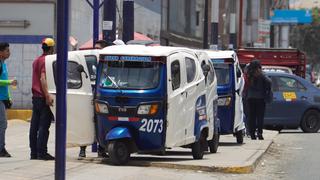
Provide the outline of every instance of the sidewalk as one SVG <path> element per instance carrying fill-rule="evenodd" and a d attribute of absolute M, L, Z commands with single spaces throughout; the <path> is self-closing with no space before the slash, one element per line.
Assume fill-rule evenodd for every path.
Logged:
<path fill-rule="evenodd" d="M 237 173 L 249 173 L 253 172 L 260 158 L 272 143 L 272 139 L 275 138 L 278 133 L 274 131 L 264 131 L 265 140 L 261 141 L 257 140 L 253 141 L 245 137 L 243 145 L 235 144 L 236 140 L 232 135 L 225 136 L 221 136 L 219 148 L 217 154 L 205 154 L 204 160 L 193 160 L 190 149 L 175 148 L 169 151 L 166 156 L 143 155 L 133 154 L 129 166 L 114 166 L 110 165 L 109 160 L 105 159 L 97 158 L 95 153 L 90 152 L 91 148 L 87 147 L 87 158 L 82 160 L 78 160 L 79 147 L 67 149 L 66 179 L 96 179 L 99 173 L 119 176 L 124 171 L 129 174 L 142 168 L 138 166 L 146 166 L 168 168 L 214 172 Z M 6 136 L 6 146 L 8 151 L 12 154 L 13 158 L 0 158 L 0 179 L 54 179 L 54 161 L 48 161 L 30 160 L 28 143 L 29 143 L 28 137 L 29 123 L 24 121 L 10 120 Z M 50 131 L 50 137 L 48 145 L 49 153 L 54 155 L 55 124 L 52 124 Z"/>

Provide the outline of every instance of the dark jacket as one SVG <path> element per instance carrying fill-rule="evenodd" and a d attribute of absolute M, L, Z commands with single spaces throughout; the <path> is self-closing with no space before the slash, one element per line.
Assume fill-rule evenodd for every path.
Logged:
<path fill-rule="evenodd" d="M 249 84 L 248 85 L 246 91 L 246 99 L 264 99 L 268 98 L 267 95 L 271 90 L 271 80 L 263 74 L 262 74 L 255 78 L 251 81 L 245 82 Z"/>

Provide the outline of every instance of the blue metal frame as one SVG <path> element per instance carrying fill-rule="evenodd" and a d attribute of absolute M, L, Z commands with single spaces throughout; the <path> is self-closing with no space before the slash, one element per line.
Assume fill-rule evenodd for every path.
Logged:
<path fill-rule="evenodd" d="M 56 112 L 56 143 L 55 150 L 56 154 L 55 169 L 55 180 L 65 180 L 66 143 L 66 100 L 67 78 L 67 70 L 68 48 L 69 26 L 69 0 L 58 0 L 57 3 L 57 64 L 57 79 L 59 83 L 57 85 L 57 92 L 56 105 L 57 103 Z"/>
<path fill-rule="evenodd" d="M 134 0 L 124 0 L 123 3 L 123 40 L 125 43 L 129 41 L 134 39 Z"/>

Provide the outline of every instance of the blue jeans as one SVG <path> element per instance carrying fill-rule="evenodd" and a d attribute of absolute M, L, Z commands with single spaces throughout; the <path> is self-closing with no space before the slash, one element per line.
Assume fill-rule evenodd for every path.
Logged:
<path fill-rule="evenodd" d="M 32 100 L 33 106 L 33 110 L 30 127 L 29 138 L 31 152 L 31 156 L 38 156 L 45 155 L 47 152 L 47 145 L 49 134 L 49 130 L 53 116 L 49 106 L 46 103 L 45 98 L 41 98 L 35 97 Z"/>
<path fill-rule="evenodd" d="M 5 146 L 5 132 L 7 128 L 7 124 L 6 111 L 4 103 L 1 100 L 0 103 L 0 152 Z"/>

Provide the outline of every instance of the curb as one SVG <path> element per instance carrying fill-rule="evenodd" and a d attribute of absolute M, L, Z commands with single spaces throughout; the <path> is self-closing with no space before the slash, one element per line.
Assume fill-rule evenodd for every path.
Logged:
<path fill-rule="evenodd" d="M 129 165 L 140 166 L 150 167 L 169 168 L 185 170 L 201 171 L 208 172 L 233 173 L 231 174 L 246 174 L 253 173 L 263 156 L 268 150 L 270 148 L 274 141 L 273 142 L 273 138 L 270 143 L 267 146 L 262 152 L 259 152 L 258 157 L 253 160 L 252 163 L 246 163 L 246 165 L 240 166 L 229 166 L 223 167 L 194 165 L 177 164 L 167 163 L 150 162 L 142 161 L 133 161 L 129 162 Z"/>
<path fill-rule="evenodd" d="M 7 112 L 7 119 L 10 120 L 15 119 L 19 119 L 25 121 L 30 122 L 30 121 L 32 114 L 32 110 L 20 109 L 8 109 Z"/>
<path fill-rule="evenodd" d="M 151 162 L 152 163 L 146 162 L 130 162 L 129 165 L 139 166 L 150 167 L 166 168 L 171 169 L 190 170 L 194 171 L 213 172 L 227 173 L 238 174 L 246 174 L 254 172 L 255 166 L 252 165 L 235 167 L 221 167 L 209 166 L 189 165 L 161 163 L 157 163 Z"/>

